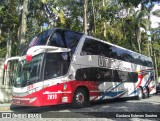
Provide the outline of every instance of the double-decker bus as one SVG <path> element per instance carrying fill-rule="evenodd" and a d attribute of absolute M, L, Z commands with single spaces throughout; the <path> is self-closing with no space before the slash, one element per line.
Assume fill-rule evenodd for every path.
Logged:
<path fill-rule="evenodd" d="M 129 97 L 135 96 L 139 99 L 145 98 L 149 98 L 150 94 L 156 93 L 156 84 L 154 78 L 154 70 L 152 60 L 151 58 L 121 47 L 84 34 L 65 29 L 54 28 L 45 31 L 33 37 L 27 48 L 23 53 L 22 56 L 8 58 L 5 62 L 4 67 L 7 68 L 7 61 L 18 60 L 18 64 L 16 78 L 13 86 L 12 95 L 12 104 L 16 105 L 29 106 L 42 106 L 64 104 L 72 104 L 73 107 L 79 108 L 84 107 L 89 105 L 90 101 L 94 101 L 108 99 L 116 98 Z"/>

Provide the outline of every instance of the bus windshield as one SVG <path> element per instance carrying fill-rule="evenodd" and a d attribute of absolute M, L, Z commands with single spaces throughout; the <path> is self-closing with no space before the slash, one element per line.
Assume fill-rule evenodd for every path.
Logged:
<path fill-rule="evenodd" d="M 27 62 L 26 60 L 21 60 L 23 61 L 19 62 L 17 70 L 16 79 L 15 83 L 14 84 L 15 87 L 23 87 L 32 83 L 36 82 L 40 79 L 39 74 L 40 76 L 40 67 L 42 62 L 43 54 L 40 54 L 34 57 L 33 58 L 31 62 Z"/>
<path fill-rule="evenodd" d="M 28 49 L 34 46 L 41 45 L 46 45 L 49 38 L 53 31 L 54 30 L 51 29 L 47 30 L 35 35 L 32 37 L 30 42 L 27 47 L 22 53 L 22 55 L 25 55 Z"/>

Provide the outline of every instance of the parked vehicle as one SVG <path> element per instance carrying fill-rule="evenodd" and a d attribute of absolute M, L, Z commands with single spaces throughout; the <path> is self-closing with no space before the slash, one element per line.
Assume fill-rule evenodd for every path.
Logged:
<path fill-rule="evenodd" d="M 150 94 L 156 93 L 156 82 L 154 79 L 154 70 L 153 63 L 151 58 L 124 48 L 90 36 L 72 31 L 64 29 L 50 29 L 41 33 L 37 36 L 33 38 L 28 47 L 22 56 L 18 57 L 13 57 L 6 59 L 4 67 L 7 68 L 7 61 L 18 60 L 18 65 L 15 83 L 14 82 L 12 93 L 12 104 L 16 105 L 29 106 L 42 106 L 63 104 L 70 103 L 77 108 L 88 106 L 90 101 L 94 101 L 101 100 L 117 98 L 138 96 L 136 99 L 149 98 Z"/>

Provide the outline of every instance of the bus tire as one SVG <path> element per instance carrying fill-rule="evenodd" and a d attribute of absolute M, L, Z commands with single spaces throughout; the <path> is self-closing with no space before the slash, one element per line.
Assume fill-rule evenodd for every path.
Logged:
<path fill-rule="evenodd" d="M 78 88 L 78 90 L 77 88 L 74 94 L 72 105 L 73 108 L 82 108 L 88 106 L 89 102 L 89 99 L 87 98 L 89 98 L 86 91 L 84 91 L 86 90 L 82 88 Z"/>
<path fill-rule="evenodd" d="M 137 91 L 138 92 L 137 99 L 140 100 L 143 98 L 143 92 L 141 87 L 139 87 Z"/>
<path fill-rule="evenodd" d="M 149 98 L 149 91 L 147 87 L 144 87 L 143 99 L 144 98 Z"/>

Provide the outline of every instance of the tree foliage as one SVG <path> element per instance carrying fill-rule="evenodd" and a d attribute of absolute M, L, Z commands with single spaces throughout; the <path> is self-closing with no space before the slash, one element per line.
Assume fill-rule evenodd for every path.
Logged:
<path fill-rule="evenodd" d="M 151 14 L 158 16 L 160 16 L 160 10 L 152 11 L 155 4 L 159 4 L 159 0 L 87 0 L 87 7 L 86 11 L 87 21 L 87 34 L 91 35 L 110 42 L 141 53 L 143 54 L 152 56 L 154 51 L 157 57 L 157 60 L 160 60 L 159 52 L 160 50 L 159 42 L 160 40 L 160 34 L 158 28 L 151 31 L 151 23 L 150 18 Z M 65 28 L 81 32 L 84 32 L 84 7 L 85 0 L 28 0 L 27 13 L 27 25 L 25 39 L 27 44 L 30 38 L 35 34 L 40 32 L 46 29 L 55 27 L 60 28 Z M 22 20 L 23 0 L 1 0 L 0 7 L 0 57 L 5 57 L 7 50 L 6 46 L 8 40 L 11 40 L 12 49 L 11 54 L 13 56 L 19 54 L 19 47 L 20 39 L 18 38 L 20 31 L 20 25 Z M 148 30 L 152 34 L 148 36 Z M 48 28 L 43 28 L 45 24 Z M 160 65 L 160 61 L 158 61 L 159 67 Z"/>

